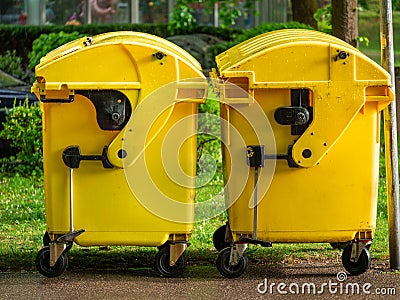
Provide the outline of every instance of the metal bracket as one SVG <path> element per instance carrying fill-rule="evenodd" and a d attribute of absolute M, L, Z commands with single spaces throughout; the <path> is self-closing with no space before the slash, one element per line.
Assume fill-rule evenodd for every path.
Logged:
<path fill-rule="evenodd" d="M 226 222 L 226 228 L 224 240 L 227 243 L 232 243 L 233 241 L 233 236 L 231 231 L 229 222 Z"/>
<path fill-rule="evenodd" d="M 243 254 L 247 248 L 248 244 L 235 244 L 231 246 L 231 249 L 229 263 L 230 266 L 234 266 L 238 265 L 239 262 L 241 257 L 243 256 Z"/>
<path fill-rule="evenodd" d="M 52 242 L 49 244 L 50 250 L 50 267 L 54 267 L 57 261 L 67 247 L 67 243 L 60 243 Z"/>
<path fill-rule="evenodd" d="M 263 247 L 272 247 L 272 242 L 256 239 L 255 239 L 244 237 L 245 238 L 240 238 L 239 242 L 244 243 L 250 244 L 261 245 Z"/>
<path fill-rule="evenodd" d="M 49 244 L 50 250 L 50 267 L 54 267 L 57 261 L 60 257 L 67 247 L 68 243 L 73 242 L 74 239 L 80 235 L 85 232 L 85 228 L 80 230 L 68 233 L 57 238 L 56 241 L 52 242 Z"/>
<path fill-rule="evenodd" d="M 85 229 L 81 229 L 76 231 L 68 233 L 57 238 L 56 241 L 58 243 L 64 243 L 73 242 L 74 239 L 85 232 Z"/>
<path fill-rule="evenodd" d="M 354 263 L 355 263 L 358 261 L 363 249 L 365 248 L 373 242 L 370 240 L 359 240 L 352 243 L 352 247 L 350 261 Z"/>
<path fill-rule="evenodd" d="M 184 242 L 182 243 L 172 243 L 169 245 L 170 249 L 170 259 L 169 266 L 174 266 L 175 264 L 188 247 L 188 243 Z"/>

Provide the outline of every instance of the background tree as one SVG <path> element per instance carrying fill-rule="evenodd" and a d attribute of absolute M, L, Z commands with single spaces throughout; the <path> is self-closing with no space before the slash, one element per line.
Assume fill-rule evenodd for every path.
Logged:
<path fill-rule="evenodd" d="M 357 0 L 332 0 L 332 35 L 333 35 L 352 45 L 356 47 L 357 43 L 356 39 L 358 35 L 358 21 Z"/>
<path fill-rule="evenodd" d="M 292 7 L 293 21 L 297 21 L 297 22 L 309 25 L 316 29 L 317 29 L 317 22 L 314 18 L 314 15 L 317 10 L 317 1 L 315 0 L 291 0 Z"/>

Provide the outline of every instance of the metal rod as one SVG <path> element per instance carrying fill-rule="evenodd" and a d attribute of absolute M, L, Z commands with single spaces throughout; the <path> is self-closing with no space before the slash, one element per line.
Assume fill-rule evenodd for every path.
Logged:
<path fill-rule="evenodd" d="M 288 155 L 286 154 L 265 154 L 264 157 L 264 159 L 273 159 L 271 160 L 278 159 L 288 159 Z"/>
<path fill-rule="evenodd" d="M 254 202 L 254 206 L 253 210 L 254 214 L 253 225 L 253 239 L 257 239 L 257 235 L 258 219 L 258 171 L 258 167 L 255 167 L 254 178 L 254 197 L 253 195 Z"/>
<path fill-rule="evenodd" d="M 396 103 L 392 102 L 384 111 L 384 124 L 385 146 L 386 168 L 387 201 L 388 213 L 389 244 L 390 260 L 390 269 L 400 269 L 400 233 L 399 200 L 399 185 L 398 162 L 397 128 L 396 119 Z M 392 10 L 392 4 L 391 0 L 381 0 L 380 3 L 381 51 L 382 67 L 391 75 L 392 87 L 393 93 L 395 90 L 394 54 L 393 43 Z"/>
<path fill-rule="evenodd" d="M 69 179 L 70 187 L 69 191 L 70 201 L 70 232 L 73 232 L 74 230 L 73 222 L 74 218 L 73 212 L 74 208 L 74 204 L 73 189 L 73 168 L 69 168 Z"/>
<path fill-rule="evenodd" d="M 219 27 L 219 5 L 220 4 L 216 3 L 214 5 L 214 27 Z"/>
<path fill-rule="evenodd" d="M 39 25 L 43 25 L 46 24 L 46 1 L 42 0 L 40 0 L 39 5 L 40 8 L 39 9 L 40 16 L 39 19 Z"/>
<path fill-rule="evenodd" d="M 92 12 L 91 5 L 89 0 L 85 0 L 85 18 L 86 24 L 91 24 L 92 22 Z"/>
<path fill-rule="evenodd" d="M 139 23 L 139 0 L 131 0 L 130 3 L 130 22 L 131 24 L 135 24 Z"/>

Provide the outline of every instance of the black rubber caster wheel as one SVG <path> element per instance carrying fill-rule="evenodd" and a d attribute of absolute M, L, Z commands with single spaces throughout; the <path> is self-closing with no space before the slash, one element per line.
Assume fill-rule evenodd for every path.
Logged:
<path fill-rule="evenodd" d="M 170 257 L 170 247 L 162 247 L 158 252 L 155 257 L 155 270 L 160 276 L 169 278 L 178 277 L 182 276 L 182 275 L 186 268 L 187 262 L 185 253 L 182 254 L 176 263 L 172 266 L 169 265 Z"/>
<path fill-rule="evenodd" d="M 65 253 L 65 252 L 60 256 L 56 263 L 52 268 L 50 265 L 50 247 L 46 247 L 42 248 L 39 252 L 36 257 L 35 264 L 37 269 L 39 273 L 45 276 L 50 278 L 53 277 L 57 277 L 64 273 L 66 269 L 68 266 L 68 259 Z"/>
<path fill-rule="evenodd" d="M 241 256 L 237 265 L 233 266 L 229 264 L 231 249 L 230 247 L 223 249 L 219 254 L 217 259 L 216 264 L 218 270 L 221 274 L 222 275 L 227 278 L 237 278 L 241 276 L 247 269 L 248 263 L 248 259 L 245 253 Z"/>
<path fill-rule="evenodd" d="M 46 231 L 43 237 L 43 245 L 44 247 L 49 246 L 49 244 L 53 241 L 50 238 L 50 237 L 47 231 Z M 73 246 L 73 242 L 68 242 L 65 251 L 64 249 L 64 253 L 68 252 Z"/>
<path fill-rule="evenodd" d="M 363 249 L 357 262 L 350 262 L 352 247 L 351 243 L 343 250 L 342 257 L 342 263 L 345 269 L 352 275 L 359 275 L 365 273 L 369 268 L 371 263 L 371 259 L 370 254 L 367 248 Z"/>
<path fill-rule="evenodd" d="M 227 226 L 228 225 L 223 225 L 216 230 L 213 235 L 213 242 L 215 249 L 219 252 L 224 249 L 228 247 L 230 247 L 230 243 L 225 241 L 225 237 Z"/>
<path fill-rule="evenodd" d="M 351 241 L 347 242 L 336 242 L 330 243 L 331 247 L 334 249 L 343 250 L 349 245 L 351 245 Z"/>

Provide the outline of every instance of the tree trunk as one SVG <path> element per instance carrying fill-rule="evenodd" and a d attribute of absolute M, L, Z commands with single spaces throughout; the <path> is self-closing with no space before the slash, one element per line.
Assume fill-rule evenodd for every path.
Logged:
<path fill-rule="evenodd" d="M 332 34 L 355 47 L 357 46 L 356 38 L 358 35 L 358 19 L 357 4 L 357 0 L 332 0 Z"/>
<path fill-rule="evenodd" d="M 317 5 L 316 0 L 291 0 L 292 6 L 293 21 L 295 21 L 309 25 L 317 29 L 317 22 L 314 18 L 314 13 L 315 13 L 317 9 Z"/>

